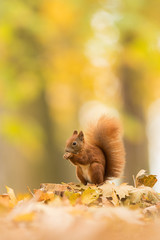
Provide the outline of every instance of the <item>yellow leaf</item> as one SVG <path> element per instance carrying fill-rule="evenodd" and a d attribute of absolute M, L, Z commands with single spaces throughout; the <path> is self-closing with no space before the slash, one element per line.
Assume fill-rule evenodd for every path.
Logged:
<path fill-rule="evenodd" d="M 136 187 L 138 187 L 142 185 L 150 187 L 153 187 L 157 181 L 156 175 L 147 175 L 145 170 L 140 170 L 136 176 Z"/>
<path fill-rule="evenodd" d="M 10 203 L 10 196 L 9 198 L 8 194 L 2 194 L 4 195 L 0 195 L 0 205 L 2 205 L 6 207 L 9 207 Z"/>
<path fill-rule="evenodd" d="M 55 196 L 53 192 L 44 192 L 40 189 L 36 190 L 36 188 L 34 191 L 35 195 L 35 199 L 38 201 L 49 201 L 53 200 Z"/>
<path fill-rule="evenodd" d="M 22 201 L 23 200 L 30 199 L 32 197 L 30 193 L 20 194 L 20 192 L 17 196 L 17 201 Z"/>
<path fill-rule="evenodd" d="M 155 175 L 147 175 L 149 176 L 144 176 L 144 177 L 138 180 L 138 185 L 142 185 L 142 184 L 146 186 L 153 187 L 157 181 L 157 179 Z"/>
<path fill-rule="evenodd" d="M 9 186 L 6 186 L 7 192 L 10 199 L 10 206 L 13 207 L 18 203 L 16 202 L 18 202 L 13 189 L 8 187 Z"/>
<path fill-rule="evenodd" d="M 69 200 L 71 204 L 71 205 L 75 205 L 78 198 L 81 196 L 80 193 L 76 193 L 68 191 L 67 192 L 66 190 L 65 195 Z"/>
<path fill-rule="evenodd" d="M 88 188 L 83 192 L 81 196 L 81 200 L 83 204 L 88 204 L 86 205 L 90 204 L 99 198 L 99 194 L 100 194 L 98 190 L 94 189 L 91 189 L 90 187 Z"/>
<path fill-rule="evenodd" d="M 35 215 L 35 213 L 33 212 L 29 213 L 28 213 L 17 215 L 14 219 L 14 221 L 19 222 L 28 222 L 32 221 Z"/>
<path fill-rule="evenodd" d="M 9 198 L 8 194 L 2 194 L 4 195 L 0 195 L 0 213 L 3 213 L 8 211 L 9 209 L 10 211 L 10 196 Z"/>

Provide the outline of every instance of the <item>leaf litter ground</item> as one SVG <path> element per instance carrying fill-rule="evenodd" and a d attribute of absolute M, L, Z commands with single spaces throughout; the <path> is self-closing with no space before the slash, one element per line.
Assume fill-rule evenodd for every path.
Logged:
<path fill-rule="evenodd" d="M 106 239 L 160 239 L 160 194 L 152 189 L 157 180 L 155 175 L 147 175 L 145 171 L 141 170 L 134 179 L 135 186 L 128 185 L 124 183 L 118 186 L 108 181 L 102 185 L 98 186 L 90 184 L 86 186 L 79 184 L 72 183 L 52 184 L 41 184 L 40 188 L 35 190 L 24 195 L 15 195 L 14 190 L 6 186 L 7 193 L 0 196 L 0 225 L 1 239 L 57 239 L 74 240 L 85 239 L 89 240 Z"/>

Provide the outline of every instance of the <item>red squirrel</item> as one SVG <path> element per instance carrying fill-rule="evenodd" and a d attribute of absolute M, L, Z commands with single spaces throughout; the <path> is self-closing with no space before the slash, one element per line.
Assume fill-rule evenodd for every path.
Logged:
<path fill-rule="evenodd" d="M 72 136 L 68 139 L 66 144 L 64 158 L 71 161 L 76 166 L 76 170 L 77 176 L 81 182 L 85 185 L 88 183 L 97 184 L 102 184 L 105 180 L 116 177 L 120 177 L 123 172 L 125 163 L 125 152 L 122 137 L 121 127 L 119 122 L 116 118 L 112 118 L 105 115 L 102 115 L 98 121 L 97 124 L 90 126 L 85 134 L 81 131 L 79 133 L 75 130 Z"/>

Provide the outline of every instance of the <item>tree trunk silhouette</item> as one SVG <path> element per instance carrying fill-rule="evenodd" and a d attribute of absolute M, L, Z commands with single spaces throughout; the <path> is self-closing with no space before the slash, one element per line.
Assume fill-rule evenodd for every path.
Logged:
<path fill-rule="evenodd" d="M 148 155 L 148 145 L 146 133 L 146 121 L 144 112 L 142 104 L 142 89 L 138 89 L 141 88 L 140 82 L 142 78 L 140 69 L 134 69 L 125 63 L 122 63 L 119 69 L 119 74 L 121 85 L 121 89 L 122 97 L 123 101 L 124 113 L 125 114 L 134 118 L 137 119 L 140 124 L 141 128 L 141 133 L 137 132 L 137 140 L 140 133 L 141 135 L 140 141 L 132 141 L 125 137 L 124 142 L 125 142 L 126 154 L 126 158 L 125 179 L 129 184 L 133 183 L 133 175 L 137 174 L 139 170 L 144 169 L 148 171 L 149 170 Z"/>
<path fill-rule="evenodd" d="M 31 183 L 34 187 L 36 183 L 38 186 L 40 182 L 56 182 L 57 177 L 58 175 L 56 163 L 56 159 L 58 158 L 58 149 L 56 145 L 56 141 L 54 133 L 54 118 L 53 120 L 50 114 L 50 110 L 46 99 L 45 85 L 43 88 L 36 99 L 31 103 L 26 105 L 22 111 L 27 116 L 25 117 L 30 117 L 34 118 L 36 122 L 40 125 L 43 131 L 45 136 L 44 140 L 44 144 L 41 157 L 40 155 L 39 158 L 39 162 L 37 165 L 37 161 L 31 163 L 31 168 L 30 172 L 32 180 Z"/>

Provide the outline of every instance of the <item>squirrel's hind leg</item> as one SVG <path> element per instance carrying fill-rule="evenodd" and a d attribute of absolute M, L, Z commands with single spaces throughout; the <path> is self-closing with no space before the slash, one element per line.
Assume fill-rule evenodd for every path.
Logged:
<path fill-rule="evenodd" d="M 83 177 L 82 169 L 78 166 L 77 165 L 76 172 L 77 176 L 81 182 L 82 184 L 86 185 L 87 183 L 86 179 Z"/>
<path fill-rule="evenodd" d="M 96 163 L 92 163 L 89 170 L 90 172 L 91 182 L 95 184 L 99 184 L 98 185 L 103 183 L 104 181 L 104 169 L 103 165 L 95 162 Z"/>

